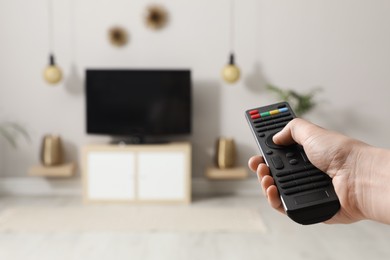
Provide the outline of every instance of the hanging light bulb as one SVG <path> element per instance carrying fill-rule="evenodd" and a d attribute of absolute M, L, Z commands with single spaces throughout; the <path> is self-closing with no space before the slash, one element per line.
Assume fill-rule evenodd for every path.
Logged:
<path fill-rule="evenodd" d="M 48 83 L 53 85 L 61 81 L 62 77 L 62 72 L 60 68 L 56 65 L 54 55 L 52 50 L 54 49 L 53 45 L 53 29 L 52 8 L 52 4 L 51 0 L 48 0 L 48 4 L 49 30 L 49 46 L 51 51 L 49 57 L 49 62 L 48 66 L 44 69 L 44 73 L 43 74 L 44 78 Z"/>
<path fill-rule="evenodd" d="M 229 83 L 234 83 L 239 80 L 240 76 L 240 68 L 235 65 L 234 54 L 235 53 L 231 53 L 230 55 L 229 62 L 222 70 L 222 76 L 225 81 Z"/>
<path fill-rule="evenodd" d="M 230 5 L 230 43 L 231 51 L 228 64 L 223 67 L 222 72 L 222 78 L 228 83 L 234 83 L 238 81 L 240 77 L 240 71 L 239 67 L 235 64 L 235 58 L 233 49 L 234 49 L 233 45 L 234 41 L 234 9 L 233 4 L 234 6 L 234 0 L 231 0 Z"/>
<path fill-rule="evenodd" d="M 51 84 L 55 84 L 61 81 L 62 77 L 62 72 L 60 68 L 55 64 L 54 55 L 52 54 L 50 54 L 49 59 L 49 65 L 45 68 L 44 73 L 44 78 L 47 82 Z"/>

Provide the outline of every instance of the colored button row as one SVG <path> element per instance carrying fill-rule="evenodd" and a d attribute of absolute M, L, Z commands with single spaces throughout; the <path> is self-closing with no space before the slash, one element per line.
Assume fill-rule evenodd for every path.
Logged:
<path fill-rule="evenodd" d="M 258 110 L 253 110 L 249 111 L 250 116 L 251 114 L 251 119 L 257 119 L 263 117 L 265 117 L 278 114 L 280 113 L 287 112 L 288 110 L 287 106 L 282 108 L 273 110 L 261 113 L 258 112 Z"/>

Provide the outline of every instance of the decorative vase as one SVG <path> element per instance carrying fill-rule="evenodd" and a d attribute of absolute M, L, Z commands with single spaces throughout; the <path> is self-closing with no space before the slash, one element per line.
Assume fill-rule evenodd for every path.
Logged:
<path fill-rule="evenodd" d="M 57 135 L 45 135 L 43 138 L 41 150 L 41 161 L 43 165 L 48 166 L 53 166 L 58 165 L 63 163 L 63 156 L 61 138 Z"/>
<path fill-rule="evenodd" d="M 236 149 L 234 139 L 230 138 L 220 138 L 217 140 L 216 147 L 216 163 L 217 167 L 223 169 L 230 168 L 234 167 L 236 158 Z"/>

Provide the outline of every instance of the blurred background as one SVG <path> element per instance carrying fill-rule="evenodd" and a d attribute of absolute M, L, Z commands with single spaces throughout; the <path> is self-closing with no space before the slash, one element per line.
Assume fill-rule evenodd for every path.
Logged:
<path fill-rule="evenodd" d="M 295 242 L 290 246 L 292 259 L 339 259 L 338 250 L 344 257 L 388 259 L 390 250 L 379 242 L 389 238 L 387 226 L 369 222 L 355 224 L 349 227 L 312 227 L 305 229 L 270 209 L 247 165 L 248 158 L 259 152 L 244 116 L 245 110 L 281 101 L 281 97 L 270 89 L 269 85 L 304 95 L 318 89 L 311 101 L 316 105 L 302 116 L 321 126 L 338 131 L 376 146 L 390 148 L 389 130 L 390 88 L 390 33 L 390 2 L 385 0 L 366 1 L 360 0 L 325 1 L 321 0 L 274 1 L 256 0 L 229 1 L 225 0 L 169 0 L 165 1 L 123 0 L 18 0 L 10 1 L 0 0 L 0 124 L 14 123 L 18 126 L 12 130 L 11 139 L 17 141 L 16 149 L 4 136 L 0 139 L 0 213 L 23 215 L 19 209 L 33 206 L 55 208 L 66 206 L 86 209 L 83 200 L 88 199 L 86 169 L 87 162 L 83 158 L 83 146 L 108 144 L 112 136 L 86 134 L 85 69 L 187 69 L 191 71 L 192 93 L 192 134 L 171 139 L 189 144 L 191 148 L 188 171 L 190 188 L 185 188 L 193 202 L 178 208 L 243 208 L 253 210 L 264 224 L 260 231 L 247 233 L 246 228 L 213 230 L 192 233 L 186 229 L 158 229 L 156 234 L 151 227 L 132 232 L 132 226 L 119 235 L 109 228 L 101 230 L 99 226 L 79 230 L 77 224 L 68 230 L 46 229 L 31 229 L 21 220 L 10 227 L 5 220 L 0 235 L 0 259 L 23 259 L 31 253 L 36 259 L 105 259 L 110 255 L 90 253 L 96 248 L 100 252 L 111 252 L 115 258 L 160 259 L 193 258 L 216 259 L 259 258 L 263 253 L 273 259 L 278 259 L 278 241 Z M 52 169 L 41 165 L 42 140 L 47 133 L 61 136 L 63 159 L 71 168 Z M 231 175 L 215 166 L 216 142 L 221 137 L 232 138 L 235 144 L 234 166 Z M 49 53 L 54 52 L 56 65 L 62 69 L 62 79 L 55 85 L 49 84 L 42 75 L 49 62 Z M 228 62 L 231 50 L 235 55 L 235 64 L 240 68 L 240 78 L 233 83 L 226 82 L 220 73 Z M 152 25 L 154 7 L 163 14 L 161 27 Z M 207 175 L 207 166 L 217 170 L 217 180 Z M 116 207 L 117 203 L 99 204 L 100 211 Z M 126 39 L 119 38 L 112 34 L 114 28 L 120 28 Z M 24 251 L 16 248 L 27 241 L 35 244 Z M 58 171 L 67 177 L 52 178 L 51 173 Z M 59 258 L 55 252 L 77 252 Z M 113 243 L 118 253 L 107 251 Z M 27 211 L 39 221 L 39 214 Z M 76 238 L 81 241 L 79 245 L 70 241 Z M 176 247 L 186 248 L 177 254 Z M 314 251 L 302 245 L 311 244 Z M 43 245 L 52 245 L 51 249 L 45 249 Z M 165 210 L 157 201 L 159 210 Z M 136 202 L 138 208 L 144 204 Z"/>

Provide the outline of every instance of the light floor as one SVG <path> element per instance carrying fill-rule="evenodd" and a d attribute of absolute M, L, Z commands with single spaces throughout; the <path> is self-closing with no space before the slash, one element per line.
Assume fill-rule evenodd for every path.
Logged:
<path fill-rule="evenodd" d="M 352 259 L 356 260 L 379 259 L 390 259 L 390 226 L 367 221 L 357 223 L 349 225 L 329 225 L 321 224 L 309 226 L 302 226 L 294 223 L 286 217 L 270 208 L 261 195 L 253 197 L 224 196 L 194 199 L 193 206 L 238 207 L 258 208 L 267 227 L 266 233 L 184 233 L 158 232 L 129 233 L 107 232 L 42 233 L 14 232 L 0 233 L 0 260 L 42 260 L 51 259 L 55 260 L 122 259 L 203 259 L 300 259 Z M 10 207 L 25 206 L 73 206 L 82 204 L 80 199 L 75 197 L 0 197 L 0 211 Z"/>

